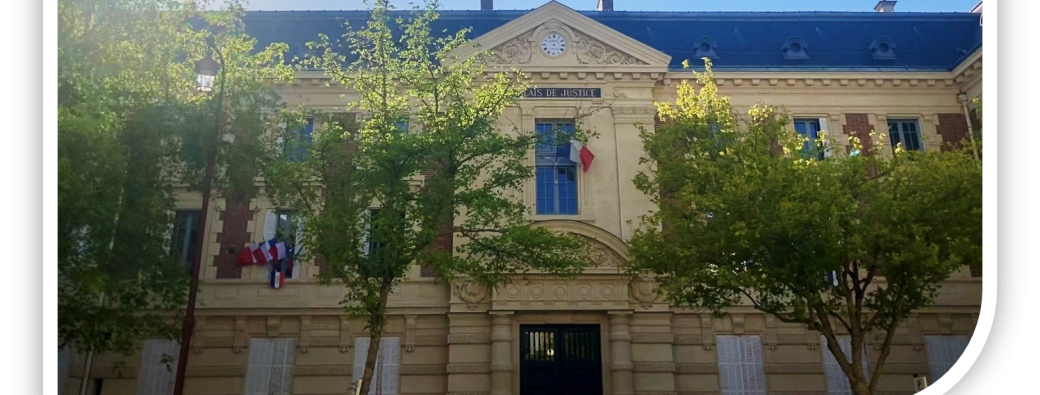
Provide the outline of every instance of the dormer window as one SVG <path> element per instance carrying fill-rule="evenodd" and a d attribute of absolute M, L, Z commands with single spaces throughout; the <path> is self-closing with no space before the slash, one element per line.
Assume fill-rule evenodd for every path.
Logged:
<path fill-rule="evenodd" d="M 717 44 L 715 40 L 710 37 L 706 36 L 702 36 L 696 40 L 694 45 L 695 51 L 695 56 L 698 58 L 708 57 L 713 59 L 719 57 L 716 53 Z"/>
<path fill-rule="evenodd" d="M 895 59 L 896 55 L 895 50 L 896 46 L 893 40 L 887 37 L 879 37 L 868 48 L 874 59 Z"/>
<path fill-rule="evenodd" d="M 808 48 L 807 42 L 802 37 L 792 37 L 787 39 L 781 49 L 785 59 L 810 59 L 807 52 Z"/>

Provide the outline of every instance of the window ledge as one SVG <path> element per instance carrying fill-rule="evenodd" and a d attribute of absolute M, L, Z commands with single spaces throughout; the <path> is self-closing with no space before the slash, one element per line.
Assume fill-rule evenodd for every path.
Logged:
<path fill-rule="evenodd" d="M 590 214 L 579 214 L 577 215 L 533 215 L 531 219 L 535 222 L 558 220 L 566 220 L 588 222 L 595 222 L 595 217 Z"/>

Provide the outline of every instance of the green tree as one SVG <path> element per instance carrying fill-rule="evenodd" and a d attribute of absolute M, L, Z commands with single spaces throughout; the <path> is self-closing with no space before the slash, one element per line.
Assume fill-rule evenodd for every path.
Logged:
<path fill-rule="evenodd" d="M 169 236 L 174 206 L 171 194 L 175 185 L 184 183 L 198 191 L 198 177 L 208 150 L 220 149 L 225 163 L 249 148 L 219 147 L 213 99 L 196 93 L 194 63 L 207 52 L 207 36 L 224 53 L 227 82 L 225 109 L 221 114 L 224 127 L 240 131 L 260 122 L 254 108 L 274 98 L 262 83 L 270 79 L 291 77 L 292 70 L 283 64 L 284 43 L 253 52 L 254 41 L 244 35 L 237 16 L 241 9 L 236 2 L 227 3 L 227 11 L 200 13 L 196 2 L 156 0 L 59 1 L 58 90 L 58 169 L 59 345 L 97 352 L 131 353 L 145 337 L 177 337 L 187 294 L 187 269 L 170 253 Z M 218 180 L 224 191 L 252 176 L 229 167 Z M 192 28 L 203 23 L 208 30 Z"/>
<path fill-rule="evenodd" d="M 420 263 L 434 269 L 440 281 L 465 281 L 475 287 L 493 288 L 510 280 L 511 275 L 536 270 L 567 275 L 576 273 L 589 264 L 583 241 L 534 227 L 520 198 L 524 182 L 534 175 L 526 156 L 539 138 L 528 134 L 499 130 L 496 123 L 506 106 L 514 105 L 525 91 L 523 76 L 514 70 L 485 75 L 487 53 L 461 58 L 459 50 L 472 44 L 465 38 L 468 29 L 436 38 L 429 25 L 437 18 L 437 1 L 413 9 L 408 20 L 403 17 L 393 19 L 387 0 L 376 1 L 367 24 L 342 36 L 354 60 L 345 59 L 324 36 L 314 46 L 321 54 L 304 62 L 308 66 L 318 68 L 360 98 L 344 107 L 371 114 L 356 122 L 318 113 L 326 127 L 316 129 L 305 159 L 283 152 L 304 143 L 296 132 L 302 115 L 295 112 L 285 131 L 276 134 L 271 154 L 265 159 L 267 191 L 280 207 L 292 207 L 303 214 L 305 253 L 324 262 L 320 277 L 325 284 L 345 285 L 344 303 L 349 314 L 366 319 L 370 340 L 362 381 L 362 394 L 368 391 L 386 318 L 387 301 L 395 284 L 405 277 L 409 266 Z M 437 235 L 455 237 L 455 252 L 432 249 Z M 407 132 L 401 129 L 401 122 L 410 119 Z"/>
<path fill-rule="evenodd" d="M 659 209 L 646 217 L 631 241 L 632 271 L 649 271 L 659 276 L 664 294 L 676 304 L 708 309 L 719 315 L 727 307 L 747 304 L 786 323 L 798 323 L 822 334 L 856 395 L 872 394 L 880 378 L 896 329 L 910 312 L 933 303 L 944 280 L 963 265 L 981 261 L 981 169 L 970 153 L 958 152 L 924 154 L 897 149 L 894 156 L 883 155 L 878 137 L 872 150 L 863 154 L 816 159 L 815 151 L 827 149 L 825 138 L 811 144 L 786 128 L 788 117 L 771 108 L 757 105 L 748 112 L 746 122 L 738 122 L 727 98 L 719 95 L 708 60 L 705 73 L 696 73 L 698 86 L 682 82 L 675 103 L 657 103 L 666 126 L 641 132 L 651 170 L 638 175 L 634 183 L 657 203 Z M 868 377 L 862 365 L 864 346 L 872 336 L 880 344 L 880 355 Z M 843 354 L 837 337 L 842 331 L 851 335 L 852 355 Z M 853 137 L 851 143 L 857 151 L 861 146 Z"/>

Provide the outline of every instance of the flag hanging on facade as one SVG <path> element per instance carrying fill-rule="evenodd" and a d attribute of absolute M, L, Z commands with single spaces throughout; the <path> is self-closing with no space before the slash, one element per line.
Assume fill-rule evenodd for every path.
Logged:
<path fill-rule="evenodd" d="M 240 266 L 249 266 L 255 264 L 254 258 L 252 254 L 252 246 L 244 246 L 238 255 L 238 262 Z"/>
<path fill-rule="evenodd" d="M 269 276 L 270 278 L 270 283 L 271 287 L 275 289 L 279 289 L 283 287 L 285 278 L 284 273 L 276 269 L 271 271 Z"/>
<path fill-rule="evenodd" d="M 570 160 L 576 163 L 581 163 L 583 168 L 583 172 L 587 172 L 595 156 L 593 154 L 584 144 L 577 140 L 571 140 Z"/>

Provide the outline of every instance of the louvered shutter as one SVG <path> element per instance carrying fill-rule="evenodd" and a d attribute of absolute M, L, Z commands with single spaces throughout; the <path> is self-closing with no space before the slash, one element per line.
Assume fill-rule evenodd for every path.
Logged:
<path fill-rule="evenodd" d="M 270 395 L 271 371 L 273 364 L 273 355 L 274 343 L 271 339 L 257 338 L 250 339 L 249 352 L 249 361 L 246 379 L 246 386 L 245 395 Z"/>
<path fill-rule="evenodd" d="M 298 255 L 302 251 L 303 247 L 303 235 L 304 237 L 303 228 L 304 222 L 301 216 L 297 216 L 296 220 L 297 224 L 297 228 L 294 253 Z M 302 278 L 300 276 L 302 264 L 298 259 L 294 260 L 294 264 L 291 278 L 296 279 Z"/>
<path fill-rule="evenodd" d="M 744 376 L 745 393 L 751 395 L 766 394 L 765 378 L 761 340 L 759 336 L 742 336 L 743 356 L 743 363 L 746 374 Z"/>
<path fill-rule="evenodd" d="M 827 341 L 825 337 L 820 335 L 820 343 L 825 346 L 821 348 L 823 357 L 825 374 L 827 384 L 828 394 L 853 394 L 847 377 L 841 369 L 837 361 L 827 347 Z M 847 335 L 838 337 L 840 348 L 848 361 L 851 357 L 851 338 Z M 869 380 L 869 368 L 865 350 L 863 351 L 861 361 L 863 368 L 864 377 Z"/>
<path fill-rule="evenodd" d="M 716 338 L 720 375 L 720 385 L 721 393 L 727 395 L 765 395 L 765 376 L 762 360 L 761 341 L 759 336 L 729 336 L 721 335 Z"/>
<path fill-rule="evenodd" d="M 825 133 L 828 138 L 827 142 L 825 143 L 824 152 L 824 157 L 833 157 L 833 152 L 831 144 L 831 141 L 834 137 L 828 123 L 828 119 L 822 116 L 819 120 L 820 130 Z"/>
<path fill-rule="evenodd" d="M 58 395 L 62 395 L 64 391 L 64 387 L 68 370 L 68 365 L 71 353 L 69 348 L 63 348 L 59 350 L 58 361 L 58 388 Z"/>
<path fill-rule="evenodd" d="M 146 340 L 141 356 L 137 382 L 137 395 L 172 395 L 175 376 L 175 369 L 179 352 L 179 343 L 173 340 L 159 339 Z M 164 355 L 169 365 L 164 363 Z"/>
<path fill-rule="evenodd" d="M 356 382 L 363 376 L 364 366 L 369 346 L 370 339 L 366 337 L 357 337 L 355 340 L 352 382 Z"/>
<path fill-rule="evenodd" d="M 400 338 L 396 337 L 385 337 L 381 339 L 380 353 L 381 367 L 380 378 L 380 391 L 377 395 L 398 395 L 399 379 L 400 351 Z"/>
<path fill-rule="evenodd" d="M 263 241 L 269 240 L 275 237 L 277 226 L 277 215 L 275 210 L 267 210 L 265 220 L 263 232 Z"/>
<path fill-rule="evenodd" d="M 281 338 L 279 339 L 271 339 L 272 345 L 272 361 L 270 373 L 269 395 L 288 395 L 292 393 L 292 372 L 294 361 L 295 339 L 291 338 Z"/>
<path fill-rule="evenodd" d="M 968 341 L 967 336 L 924 336 L 931 376 L 931 382 L 933 383 L 937 381 L 953 366 L 963 353 L 966 348 Z"/>

